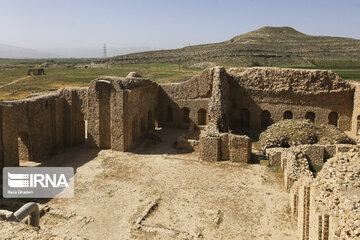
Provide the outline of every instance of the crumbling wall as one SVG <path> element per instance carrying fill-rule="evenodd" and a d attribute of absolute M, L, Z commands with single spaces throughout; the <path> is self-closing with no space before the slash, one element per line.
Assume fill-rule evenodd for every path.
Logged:
<path fill-rule="evenodd" d="M 295 183 L 291 191 L 292 214 L 296 220 L 298 228 L 299 238 L 304 239 L 357 239 L 360 237 L 359 226 L 360 216 L 359 212 L 360 192 L 359 175 L 360 171 L 358 154 L 357 150 L 352 150 L 346 153 L 338 154 L 327 161 L 315 179 L 301 179 Z"/>
<path fill-rule="evenodd" d="M 251 163 L 251 139 L 247 136 L 228 133 L 222 133 L 217 136 L 210 135 L 204 130 L 200 136 L 200 155 L 202 160 L 207 161 L 214 161 L 229 160 L 234 162 Z"/>
<path fill-rule="evenodd" d="M 129 77 L 125 78 L 117 77 L 101 77 L 92 82 L 88 91 L 88 145 L 100 148 L 109 148 L 120 151 L 130 151 L 142 142 L 147 132 L 153 130 L 158 100 L 158 85 L 150 80 L 137 77 Z"/>
<path fill-rule="evenodd" d="M 359 207 L 360 199 L 360 180 L 359 182 L 360 170 L 358 148 L 353 145 L 343 145 L 321 146 L 314 145 L 311 147 L 305 145 L 296 147 L 270 149 L 266 150 L 270 157 L 277 158 L 273 161 L 278 162 L 280 157 L 281 165 L 284 172 L 284 180 L 286 188 L 290 191 L 290 199 L 291 213 L 297 228 L 298 235 L 298 239 L 356 239 L 360 237 L 359 225 L 360 221 Z M 334 147 L 337 151 L 336 155 L 327 160 L 320 171 L 315 178 L 310 170 L 306 150 L 308 155 L 312 155 L 315 151 L 321 149 L 317 147 L 321 147 L 326 152 L 326 148 L 331 146 L 332 152 Z M 314 154 L 315 159 L 321 155 Z"/>
<path fill-rule="evenodd" d="M 219 161 L 220 159 L 220 137 L 216 136 L 210 136 L 206 134 L 201 134 L 200 137 L 200 155 L 202 160 L 205 161 Z"/>
<path fill-rule="evenodd" d="M 230 149 L 230 161 L 235 162 L 250 163 L 251 159 L 251 139 L 247 136 L 241 136 L 239 135 L 231 134 L 229 135 L 230 143 L 229 141 Z"/>
<path fill-rule="evenodd" d="M 283 148 L 268 148 L 270 149 L 266 149 L 266 153 L 268 157 L 269 161 L 269 165 L 274 166 L 281 166 L 281 164 Z"/>
<path fill-rule="evenodd" d="M 214 69 L 208 69 L 184 82 L 167 84 L 162 84 L 160 85 L 158 106 L 157 119 L 159 126 L 177 127 L 188 128 L 192 122 L 197 125 L 205 125 L 208 121 L 208 117 L 209 111 L 208 106 L 211 95 L 213 81 Z M 201 110 L 205 111 L 206 116 L 205 124 L 201 123 Z M 188 120 L 184 114 L 187 109 L 189 116 Z"/>
<path fill-rule="evenodd" d="M 89 88 L 83 87 L 84 88 L 76 87 L 69 88 L 64 88 L 62 92 L 64 99 L 64 129 L 67 129 L 64 132 L 64 143 L 68 146 L 75 146 L 85 142 L 85 123 L 86 117 L 85 117 L 87 110 L 86 106 L 87 100 L 87 89 Z"/>
<path fill-rule="evenodd" d="M 351 128 L 351 122 L 353 110 L 354 87 L 330 71 L 310 70 L 279 69 L 275 68 L 263 68 L 235 69 L 231 68 L 226 70 L 229 76 L 230 90 L 230 127 L 235 130 L 242 128 L 261 129 L 274 122 L 287 118 L 293 118 L 297 119 L 306 118 L 313 120 L 316 124 L 329 123 L 335 123 L 342 131 L 349 131 Z"/>
<path fill-rule="evenodd" d="M 153 83 L 149 82 L 149 85 L 143 87 L 130 90 L 126 90 L 125 99 L 125 108 L 124 117 L 126 120 L 125 129 L 131 130 L 125 133 L 125 151 L 132 150 L 142 142 L 146 136 L 147 132 L 154 130 L 155 124 L 155 116 L 158 100 L 158 85 Z"/>
<path fill-rule="evenodd" d="M 1 114 L 0 120 L 1 130 L 0 158 L 2 167 L 7 166 L 19 166 L 19 160 L 24 161 L 38 161 L 49 155 L 53 154 L 54 150 L 60 148 L 64 145 L 73 146 L 84 142 L 85 125 L 76 125 L 76 116 L 79 114 L 84 115 L 87 108 L 81 107 L 81 99 L 86 100 L 86 88 L 64 88 L 54 92 L 48 92 L 40 94 L 33 94 L 25 99 L 13 101 L 5 101 L 0 104 Z"/>
<path fill-rule="evenodd" d="M 227 119 L 227 114 L 229 95 L 230 91 L 228 81 L 228 76 L 226 73 L 224 68 L 214 68 L 213 88 L 211 98 L 209 104 L 209 124 L 214 125 L 216 129 L 221 132 L 227 132 L 228 128 Z"/>
<path fill-rule="evenodd" d="M 354 95 L 354 99 L 352 115 L 352 124 L 351 131 L 354 136 L 356 136 L 360 135 L 360 85 L 357 83 L 353 83 L 353 84 L 355 88 Z"/>

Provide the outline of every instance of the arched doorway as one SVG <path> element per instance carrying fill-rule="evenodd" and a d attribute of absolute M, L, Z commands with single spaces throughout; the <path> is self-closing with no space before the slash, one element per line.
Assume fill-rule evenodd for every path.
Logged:
<path fill-rule="evenodd" d="M 30 153 L 30 141 L 28 133 L 25 131 L 19 131 L 18 134 L 18 154 L 19 162 L 22 161 L 27 161 L 31 160 Z"/>
<path fill-rule="evenodd" d="M 167 121 L 169 122 L 173 122 L 173 110 L 171 106 L 168 106 L 167 109 Z"/>
<path fill-rule="evenodd" d="M 188 108 L 184 107 L 183 109 L 182 107 L 183 121 L 185 123 L 189 123 L 190 121 L 190 116 L 189 118 L 190 112 L 190 110 Z"/>
<path fill-rule="evenodd" d="M 206 125 L 206 116 L 207 118 L 206 114 L 207 116 L 206 110 L 201 108 L 201 109 L 198 110 L 198 125 Z"/>
<path fill-rule="evenodd" d="M 249 128 L 250 124 L 250 113 L 248 109 L 242 109 L 240 112 L 240 127 L 243 128 Z"/>
<path fill-rule="evenodd" d="M 308 112 L 305 114 L 305 118 L 311 121 L 311 122 L 315 123 L 315 113 L 313 112 Z"/>
<path fill-rule="evenodd" d="M 271 115 L 269 111 L 265 110 L 263 112 L 262 110 L 261 117 L 261 128 L 264 129 L 271 125 Z"/>
<path fill-rule="evenodd" d="M 285 111 L 283 115 L 283 119 L 293 119 L 293 113 L 290 111 Z"/>
<path fill-rule="evenodd" d="M 329 124 L 334 126 L 338 127 L 338 120 L 339 118 L 337 113 L 335 112 L 331 112 L 328 117 Z"/>

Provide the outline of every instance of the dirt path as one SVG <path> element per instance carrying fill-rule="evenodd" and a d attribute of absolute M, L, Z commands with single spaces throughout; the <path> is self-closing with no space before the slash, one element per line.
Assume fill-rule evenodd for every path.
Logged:
<path fill-rule="evenodd" d="M 41 219 L 39 232 L 15 226 L 0 227 L 0 236 L 5 236 L 13 231 L 18 231 L 18 235 L 28 239 L 36 233 L 36 239 L 47 239 L 51 236 L 57 236 L 61 239 L 188 239 L 274 239 L 291 240 L 296 239 L 294 230 L 290 223 L 289 196 L 274 173 L 268 167 L 257 165 L 233 164 L 228 162 L 210 163 L 199 161 L 196 154 L 184 154 L 172 148 L 172 141 L 165 141 L 157 145 L 139 148 L 136 153 L 125 153 L 103 150 L 98 153 L 94 150 L 89 150 L 84 147 L 60 154 L 50 159 L 53 164 L 61 163 L 76 166 L 75 195 L 74 199 L 52 199 L 47 204 L 50 210 Z M 159 133 L 162 137 L 171 140 L 180 133 L 179 132 Z M 170 149 L 172 154 L 166 154 Z"/>
<path fill-rule="evenodd" d="M 17 83 L 17 82 L 31 78 L 31 76 L 26 76 L 15 80 L 11 82 L 0 86 L 0 89 L 13 84 Z"/>

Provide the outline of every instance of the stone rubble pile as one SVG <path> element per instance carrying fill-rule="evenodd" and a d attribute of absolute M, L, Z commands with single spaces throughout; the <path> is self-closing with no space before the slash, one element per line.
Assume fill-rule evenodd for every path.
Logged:
<path fill-rule="evenodd" d="M 346 134 L 337 128 L 331 125 L 324 124 L 318 125 L 313 124 L 310 120 L 298 119 L 291 119 L 287 120 L 283 120 L 275 123 L 271 125 L 268 129 L 261 133 L 260 137 L 260 141 L 262 145 L 266 148 L 279 147 L 287 147 L 308 144 L 320 144 L 324 145 L 329 144 L 352 144 L 353 142 Z"/>

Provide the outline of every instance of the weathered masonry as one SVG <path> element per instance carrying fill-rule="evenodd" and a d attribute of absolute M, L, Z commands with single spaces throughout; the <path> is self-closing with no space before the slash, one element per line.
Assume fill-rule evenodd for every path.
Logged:
<path fill-rule="evenodd" d="M 132 151 L 143 142 L 156 126 L 189 129 L 188 133 L 177 138 L 177 146 L 192 151 L 199 151 L 202 160 L 209 161 L 225 160 L 248 163 L 251 159 L 251 140 L 248 136 L 236 134 L 252 130 L 261 130 L 282 119 L 307 119 L 318 124 L 332 124 L 344 131 L 349 131 L 354 135 L 360 135 L 360 94 L 359 85 L 349 83 L 330 71 L 281 69 L 275 68 L 226 69 L 217 67 L 208 69 L 184 82 L 160 85 L 135 73 L 131 73 L 126 77 L 103 77 L 93 80 L 89 87 L 78 88 L 70 87 L 43 94 L 34 94 L 25 99 L 14 101 L 0 102 L 0 167 L 18 166 L 25 161 L 39 161 L 55 153 L 63 147 L 73 147 L 86 142 L 91 147 L 102 149 L 112 149 L 118 151 Z M 303 145 L 295 147 L 266 149 L 270 164 L 280 166 L 283 171 L 285 185 L 290 193 L 291 214 L 297 226 L 299 239 L 356 239 L 360 237 L 359 227 L 360 205 L 360 184 L 359 145 Z M 311 170 L 316 164 L 323 167 L 316 177 Z"/>
<path fill-rule="evenodd" d="M 250 138 L 234 134 L 242 129 L 262 129 L 279 120 L 293 118 L 306 118 L 316 123 L 327 123 L 335 125 L 342 130 L 358 134 L 360 126 L 359 88 L 345 81 L 331 71 L 282 69 L 274 68 L 226 69 L 217 67 L 205 70 L 201 73 L 184 82 L 168 84 L 158 84 L 133 73 L 125 77 L 102 77 L 92 81 L 89 88 L 64 88 L 51 93 L 33 95 L 23 100 L 0 102 L 0 166 L 18 166 L 20 161 L 37 160 L 50 155 L 63 146 L 76 146 L 86 141 L 89 146 L 105 149 L 111 149 L 119 151 L 130 151 L 137 147 L 155 127 L 190 128 L 193 138 L 199 142 L 199 148 L 202 159 L 211 161 L 226 160 L 248 162 L 250 154 Z"/>

